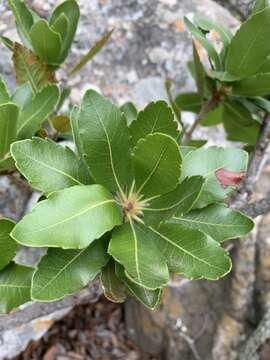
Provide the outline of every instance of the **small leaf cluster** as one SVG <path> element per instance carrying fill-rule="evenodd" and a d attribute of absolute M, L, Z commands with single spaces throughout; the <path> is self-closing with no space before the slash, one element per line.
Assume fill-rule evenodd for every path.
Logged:
<path fill-rule="evenodd" d="M 174 100 L 178 108 L 183 111 L 189 111 L 198 114 L 205 105 L 207 109 L 200 120 L 200 126 L 212 126 L 223 124 L 228 140 L 241 142 L 252 149 L 256 142 L 263 116 L 270 112 L 270 104 L 269 100 L 270 90 L 270 46 L 268 40 L 270 36 L 270 9 L 268 1 L 262 0 L 256 0 L 252 15 L 244 22 L 234 34 L 225 26 L 215 22 L 202 15 L 194 15 L 192 22 L 186 17 L 185 23 L 194 40 L 193 55 L 193 61 L 189 63 L 189 68 L 197 86 L 197 92 L 178 94 Z M 203 51 L 207 52 L 208 64 L 203 64 L 201 60 Z M 211 38 L 219 39 L 219 46 Z"/>
<path fill-rule="evenodd" d="M 137 113 L 131 108 L 121 109 L 93 90 L 88 90 L 80 106 L 73 109 L 71 115 L 73 136 L 77 149 L 77 154 L 68 148 L 63 147 L 49 139 L 34 138 L 14 142 L 11 146 L 11 153 L 17 168 L 33 188 L 42 192 L 43 196 L 31 212 L 15 225 L 6 219 L 0 220 L 0 247 L 5 247 L 5 252 L 0 252 L 0 263 L 2 267 L 0 274 L 0 312 L 8 312 L 18 305 L 31 299 L 37 301 L 51 301 L 60 299 L 83 288 L 100 273 L 105 295 L 114 302 L 123 302 L 127 296 L 133 296 L 153 310 L 160 301 L 162 289 L 168 283 L 171 273 L 180 274 L 190 279 L 203 279 L 216 280 L 226 275 L 231 270 L 231 259 L 222 246 L 223 241 L 247 234 L 253 227 L 253 221 L 239 212 L 229 208 L 223 203 L 234 188 L 233 182 L 225 187 L 217 173 L 220 169 L 238 174 L 246 171 L 248 156 L 242 149 L 225 149 L 217 146 L 196 149 L 178 144 L 181 133 L 170 107 L 163 101 L 153 102 Z M 34 270 L 12 263 L 16 243 L 26 246 L 49 248 Z M 125 114 L 129 113 L 129 125 Z"/>
<path fill-rule="evenodd" d="M 4 80 L 0 77 L 0 173 L 13 171 L 15 167 L 9 149 L 11 144 L 17 140 L 30 138 L 45 128 L 47 134 L 48 122 L 57 133 L 64 134 L 70 132 L 70 118 L 65 114 L 57 114 L 71 91 L 67 86 L 57 86 L 56 81 L 56 71 L 65 60 L 71 47 L 76 31 L 80 14 L 79 6 L 75 0 L 66 0 L 56 7 L 48 20 L 41 17 L 35 12 L 22 0 L 7 0 L 14 15 L 18 33 L 22 43 L 14 42 L 10 39 L 2 36 L 1 41 L 11 51 L 18 87 L 11 94 L 7 88 Z M 113 31 L 109 31 L 95 44 L 91 47 L 89 51 L 70 71 L 70 76 L 78 71 L 100 51 L 110 38 Z M 66 83 L 65 78 L 62 83 Z"/>

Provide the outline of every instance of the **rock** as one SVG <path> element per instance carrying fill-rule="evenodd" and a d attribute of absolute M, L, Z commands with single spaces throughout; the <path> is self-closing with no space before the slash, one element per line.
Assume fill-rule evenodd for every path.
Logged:
<path fill-rule="evenodd" d="M 249 15 L 252 9 L 252 7 L 255 1 L 253 0 L 215 0 L 219 3 L 237 15 L 239 15 L 244 19 Z"/>

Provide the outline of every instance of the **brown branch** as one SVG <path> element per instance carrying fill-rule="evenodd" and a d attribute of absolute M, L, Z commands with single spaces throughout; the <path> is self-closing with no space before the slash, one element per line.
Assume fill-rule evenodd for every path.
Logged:
<path fill-rule="evenodd" d="M 268 133 L 270 125 L 270 115 L 266 114 L 264 117 L 261 126 L 259 135 L 256 143 L 255 148 L 251 156 L 247 173 L 242 185 L 235 193 L 232 198 L 232 202 L 235 207 L 241 208 L 250 198 L 253 192 L 256 185 L 257 180 L 259 177 L 266 160 L 268 156 L 267 151 L 269 146 L 269 142 Z"/>
<path fill-rule="evenodd" d="M 215 93 L 209 99 L 202 107 L 195 120 L 191 126 L 186 132 L 185 137 L 183 141 L 183 144 L 187 144 L 192 138 L 192 136 L 193 134 L 200 122 L 207 113 L 213 109 L 218 102 L 219 100 L 219 95 Z"/>
<path fill-rule="evenodd" d="M 268 214 L 266 213 L 270 212 L 270 191 L 266 196 L 266 197 L 260 200 L 252 202 L 252 203 L 246 205 L 240 209 L 241 211 L 242 212 L 249 216 L 253 218 L 255 218 L 261 215 Z"/>
<path fill-rule="evenodd" d="M 32 321 L 48 315 L 60 310 L 63 310 L 74 306 L 79 304 L 92 303 L 96 302 L 100 296 L 102 292 L 100 287 L 99 282 L 92 282 L 88 287 L 84 289 L 80 292 L 76 294 L 59 301 L 51 302 L 47 303 L 37 302 L 27 305 L 23 308 L 15 311 L 12 314 L 0 316 L 0 333 L 18 326 L 22 326 Z"/>
<path fill-rule="evenodd" d="M 257 352 L 258 350 L 266 341 L 270 339 L 270 310 L 268 310 L 257 328 L 251 335 L 245 344 L 242 350 L 239 355 L 239 360 L 258 360 L 259 358 Z"/>

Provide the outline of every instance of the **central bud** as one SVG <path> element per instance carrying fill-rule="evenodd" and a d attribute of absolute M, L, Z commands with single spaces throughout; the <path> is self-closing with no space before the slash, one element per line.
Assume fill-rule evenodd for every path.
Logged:
<path fill-rule="evenodd" d="M 141 223 L 143 223 L 142 217 L 144 208 L 148 206 L 147 202 L 143 200 L 143 195 L 137 194 L 139 193 L 134 192 L 134 186 L 133 184 L 128 194 L 123 194 L 125 193 L 119 194 L 117 196 L 117 201 L 121 207 L 123 212 L 123 214 L 125 221 L 127 221 L 131 219 Z"/>

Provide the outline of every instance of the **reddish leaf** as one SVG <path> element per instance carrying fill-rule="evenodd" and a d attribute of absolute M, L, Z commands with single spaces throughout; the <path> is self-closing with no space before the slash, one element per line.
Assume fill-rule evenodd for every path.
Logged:
<path fill-rule="evenodd" d="M 216 169 L 215 174 L 219 182 L 224 189 L 225 189 L 229 186 L 233 185 L 237 185 L 242 181 L 246 174 L 246 172 L 233 172 L 223 169 L 225 168 L 221 168 L 217 170 Z"/>

